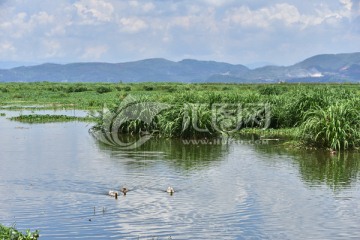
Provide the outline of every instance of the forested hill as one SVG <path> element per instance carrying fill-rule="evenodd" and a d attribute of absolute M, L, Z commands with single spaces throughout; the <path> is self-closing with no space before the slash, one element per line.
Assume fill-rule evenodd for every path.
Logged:
<path fill-rule="evenodd" d="M 201 61 L 188 59 L 176 62 L 158 58 L 132 62 L 118 63 L 103 63 L 99 62 L 83 63 L 59 64 L 48 63 L 34 66 L 25 66 L 8 69 L 0 69 L 0 82 L 33 82 L 38 81 L 61 82 L 189 82 L 225 82 L 248 83 L 296 82 L 360 82 L 360 53 L 351 53 L 349 54 L 331 54 L 317 55 L 291 66 L 267 66 L 251 70 L 243 65 L 235 65 L 226 63 L 211 61 Z"/>

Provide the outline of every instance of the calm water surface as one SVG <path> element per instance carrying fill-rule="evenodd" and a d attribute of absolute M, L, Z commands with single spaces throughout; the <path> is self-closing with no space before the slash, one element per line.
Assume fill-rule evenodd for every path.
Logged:
<path fill-rule="evenodd" d="M 7 225 L 15 224 L 18 229 L 39 229 L 41 239 L 170 239 L 247 239 L 360 239 L 360 155 L 354 154 L 331 156 L 327 153 L 302 152 L 293 154 L 273 145 L 250 144 L 246 142 L 231 143 L 226 145 L 186 145 L 180 141 L 152 140 L 137 150 L 125 151 L 98 143 L 88 132 L 89 124 L 76 122 L 43 124 L 24 124 L 8 120 L 9 115 L 19 115 L 19 112 L 1 111 L 6 113 L 6 117 L 0 117 L 0 223 Z M 116 190 L 125 185 L 130 189 L 127 196 L 120 196 L 118 201 L 106 195 L 109 190 Z M 81 116 L 87 113 L 76 111 L 61 111 L 55 113 Z M 176 191 L 172 197 L 164 191 L 170 184 Z"/>

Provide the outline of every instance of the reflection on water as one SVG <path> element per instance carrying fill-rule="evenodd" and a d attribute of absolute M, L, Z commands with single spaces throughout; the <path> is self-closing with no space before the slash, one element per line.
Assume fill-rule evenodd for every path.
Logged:
<path fill-rule="evenodd" d="M 155 160 L 167 161 L 172 167 L 179 168 L 183 170 L 190 170 L 194 168 L 197 169 L 208 166 L 224 159 L 224 156 L 228 155 L 229 147 L 227 144 L 221 145 L 206 145 L 186 144 L 181 140 L 161 139 L 153 138 L 137 148 L 130 150 L 121 150 L 121 148 L 106 145 L 101 142 L 96 142 L 100 150 L 105 150 L 110 153 L 113 157 L 126 159 L 132 161 L 128 161 L 128 164 L 141 165 L 151 164 Z"/>
<path fill-rule="evenodd" d="M 274 155 L 285 154 L 293 157 L 293 163 L 297 165 L 301 177 L 305 183 L 311 186 L 320 186 L 325 184 L 335 191 L 351 186 L 351 184 L 357 181 L 359 177 L 360 165 L 360 153 L 352 152 L 348 152 L 337 154 L 331 154 L 327 151 L 292 151 L 286 150 L 278 146 L 274 146 L 273 148 L 261 147 L 255 148 L 259 151 L 268 154 L 269 156 Z"/>
<path fill-rule="evenodd" d="M 332 156 L 328 153 L 314 153 L 312 154 L 308 154 L 308 156 L 301 154 L 297 159 L 299 166 L 299 170 L 305 182 L 308 182 L 312 184 L 321 184 L 325 183 L 334 190 L 339 189 L 350 186 L 352 182 L 356 181 L 359 174 L 360 166 L 359 158 L 359 154 L 350 153 L 346 154 L 341 154 L 337 156 Z"/>
<path fill-rule="evenodd" d="M 358 154 L 341 155 L 339 160 L 327 154 L 309 152 L 296 153 L 287 151 L 274 145 L 259 145 L 236 143 L 224 145 L 185 144 L 181 141 L 153 139 L 137 149 L 125 151 L 99 143 L 88 133 L 89 125 L 77 122 L 31 125 L 9 121 L 7 117 L 18 113 L 7 111 L 5 117 L 0 117 L 0 173 L 0 223 L 8 225 L 15 224 L 21 230 L 29 228 L 40 230 L 41 239 L 167 239 L 222 239 L 360 239 L 359 221 L 360 217 L 360 190 Z M 130 189 L 126 196 L 119 196 L 118 201 L 106 195 L 109 190 L 118 190 L 123 185 Z M 168 186 L 174 187 L 175 192 L 172 197 L 165 191 Z"/>

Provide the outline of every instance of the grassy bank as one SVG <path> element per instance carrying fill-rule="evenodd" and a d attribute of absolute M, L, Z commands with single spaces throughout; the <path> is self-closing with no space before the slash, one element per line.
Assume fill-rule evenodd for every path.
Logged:
<path fill-rule="evenodd" d="M 8 118 L 11 120 L 26 123 L 41 123 L 60 122 L 80 121 L 85 122 L 95 122 L 96 120 L 95 118 L 89 117 L 78 117 L 62 115 L 50 115 L 48 114 L 44 115 L 32 114 L 30 115 L 22 115 L 14 117 Z"/>
<path fill-rule="evenodd" d="M 3 240 L 35 240 L 39 238 L 39 231 L 36 231 L 32 232 L 29 230 L 26 231 L 26 233 L 23 233 L 17 230 L 14 226 L 10 227 L 7 227 L 0 224 L 0 239 Z"/>
<path fill-rule="evenodd" d="M 164 137 L 189 138 L 217 137 L 225 133 L 229 133 L 228 129 L 236 129 L 231 134 L 252 132 L 261 135 L 272 137 L 272 135 L 294 140 L 308 147 L 315 148 L 340 150 L 355 149 L 360 146 L 359 140 L 360 136 L 359 113 L 360 109 L 359 84 L 252 84 L 189 84 L 167 83 L 140 83 L 136 84 L 108 83 L 4 83 L 0 84 L 0 108 L 18 108 L 31 105 L 35 107 L 44 106 L 48 108 L 65 108 L 88 109 L 100 110 L 105 104 L 109 109 L 112 117 L 118 113 L 118 106 L 131 96 L 136 98 L 141 107 L 147 109 L 147 114 L 138 112 L 137 119 L 123 119 L 118 129 L 119 133 L 137 134 L 146 131 L 155 132 Z M 213 116 L 214 106 L 220 106 L 220 110 L 229 112 L 234 105 L 240 106 L 241 111 L 240 115 L 233 114 L 214 121 Z M 264 122 L 265 114 L 262 107 L 266 105 L 270 106 L 270 113 L 271 119 L 269 123 Z M 154 108 L 149 102 L 167 104 L 172 107 L 161 110 Z M 98 129 L 102 128 L 110 119 L 98 118 Z M 150 116 L 151 122 L 142 121 Z M 240 120 L 234 123 L 234 116 Z M 265 126 L 268 130 L 262 130 Z"/>

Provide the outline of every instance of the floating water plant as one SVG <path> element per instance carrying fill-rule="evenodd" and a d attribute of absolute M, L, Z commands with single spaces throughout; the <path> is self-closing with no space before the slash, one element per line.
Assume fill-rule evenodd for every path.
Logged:
<path fill-rule="evenodd" d="M 79 121 L 88 122 L 95 121 L 94 118 L 90 117 L 80 117 L 61 115 L 50 115 L 48 114 L 44 115 L 32 114 L 30 115 L 22 115 L 14 117 L 11 117 L 10 120 L 22 122 L 27 123 L 41 123 L 60 122 Z"/>

